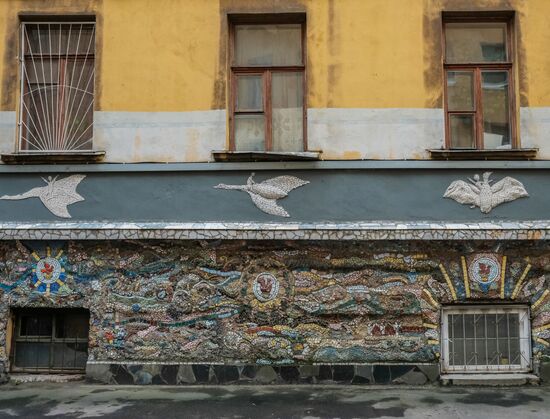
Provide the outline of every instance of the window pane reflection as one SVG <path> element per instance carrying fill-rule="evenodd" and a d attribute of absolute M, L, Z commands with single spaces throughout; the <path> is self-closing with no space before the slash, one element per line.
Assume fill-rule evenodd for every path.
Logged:
<path fill-rule="evenodd" d="M 484 71 L 482 74 L 482 89 L 484 140 L 484 147 L 487 149 L 504 149 L 511 148 L 510 127 L 509 118 L 508 71 Z"/>

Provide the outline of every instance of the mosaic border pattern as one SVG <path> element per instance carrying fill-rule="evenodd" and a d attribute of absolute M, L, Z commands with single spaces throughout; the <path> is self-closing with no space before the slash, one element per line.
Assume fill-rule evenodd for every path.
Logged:
<path fill-rule="evenodd" d="M 550 239 L 550 219 L 536 221 L 519 221 L 463 223 L 433 222 L 391 222 L 307 223 L 253 223 L 218 222 L 202 223 L 143 223 L 121 222 L 114 223 L 88 222 L 16 223 L 0 223 L 0 240 L 132 240 L 151 239 L 174 240 L 325 240 L 546 240 Z"/>

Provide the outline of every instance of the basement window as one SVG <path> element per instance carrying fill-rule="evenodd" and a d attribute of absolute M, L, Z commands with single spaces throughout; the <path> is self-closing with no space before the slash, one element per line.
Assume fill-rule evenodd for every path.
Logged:
<path fill-rule="evenodd" d="M 444 372 L 476 373 L 521 372 L 528 372 L 531 368 L 531 349 L 529 312 L 527 307 L 519 306 L 470 306 L 458 307 L 443 308 L 442 319 L 442 368 Z"/>
<path fill-rule="evenodd" d="M 10 356 L 11 360 L 12 372 L 55 373 L 81 373 L 85 370 L 88 354 L 89 311 L 81 309 L 40 309 L 33 309 L 15 310 L 15 317 L 12 349 Z"/>

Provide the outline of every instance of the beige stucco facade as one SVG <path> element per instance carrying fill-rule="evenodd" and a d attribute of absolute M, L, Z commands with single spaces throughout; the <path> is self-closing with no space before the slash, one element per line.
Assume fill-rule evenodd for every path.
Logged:
<path fill-rule="evenodd" d="M 550 143 L 545 134 L 550 123 L 550 55 L 547 50 L 550 33 L 547 17 L 550 13 L 550 3 L 545 0 L 256 0 L 88 0 L 72 1 L 4 0 L 0 7 L 0 152 L 16 151 L 18 95 L 18 28 L 21 16 L 39 13 L 56 15 L 93 14 L 97 20 L 94 137 L 94 149 L 105 150 L 107 162 L 194 162 L 211 160 L 211 151 L 228 148 L 228 14 L 305 12 L 307 19 L 307 115 L 308 149 L 323 151 L 322 158 L 327 160 L 386 159 L 428 159 L 427 149 L 444 147 L 443 80 L 441 34 L 441 12 L 455 10 L 514 10 L 515 85 L 519 139 L 521 147 L 539 147 L 538 159 L 550 159 Z"/>

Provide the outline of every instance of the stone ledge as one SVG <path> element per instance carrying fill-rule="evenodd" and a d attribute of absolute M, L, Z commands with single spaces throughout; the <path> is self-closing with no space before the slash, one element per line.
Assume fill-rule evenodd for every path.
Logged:
<path fill-rule="evenodd" d="M 525 373 L 486 373 L 482 374 L 441 374 L 441 383 L 445 385 L 451 384 L 456 385 L 481 386 L 514 386 L 530 384 L 539 384 L 539 378 L 537 375 Z"/>
<path fill-rule="evenodd" d="M 16 384 L 25 383 L 38 382 L 61 383 L 72 382 L 77 381 L 81 381 L 85 379 L 85 376 L 81 374 L 28 374 L 18 373 L 16 374 L 11 374 L 9 377 L 11 382 Z"/>
<path fill-rule="evenodd" d="M 318 161 L 322 152 L 318 151 L 294 152 L 270 152 L 266 151 L 262 152 L 258 151 L 230 151 L 222 150 L 220 151 L 216 150 L 211 152 L 213 159 L 217 162 L 264 162 L 275 161 L 279 162 L 294 161 Z"/>
<path fill-rule="evenodd" d="M 197 240 L 308 240 L 314 241 L 335 240 L 495 240 L 550 240 L 550 220 L 537 220 L 535 221 L 495 221 L 463 223 L 418 221 L 414 222 L 381 221 L 365 222 L 319 223 L 301 223 L 297 222 L 279 223 L 239 222 L 170 223 L 148 222 L 99 222 L 95 221 L 34 223 L 30 222 L 10 222 L 0 223 L 0 240 L 121 240 L 130 239 Z"/>
<path fill-rule="evenodd" d="M 72 152 L 21 152 L 4 154 L 0 155 L 0 158 L 3 163 L 12 165 L 17 164 L 78 164 L 97 163 L 102 161 L 106 155 L 105 151 L 74 151 Z"/>
<path fill-rule="evenodd" d="M 538 148 L 525 148 L 523 149 L 486 149 L 482 150 L 460 149 L 432 149 L 428 150 L 432 159 L 439 160 L 520 160 L 528 160 L 535 159 L 538 152 Z"/>

